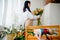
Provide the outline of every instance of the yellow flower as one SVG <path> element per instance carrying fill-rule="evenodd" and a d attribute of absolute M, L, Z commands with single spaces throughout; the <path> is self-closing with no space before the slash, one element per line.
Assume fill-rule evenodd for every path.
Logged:
<path fill-rule="evenodd" d="M 38 14 L 38 12 L 39 11 L 35 10 L 31 13 L 36 14 Z"/>
<path fill-rule="evenodd" d="M 41 10 L 42 9 L 37 10 L 40 12 Z"/>
<path fill-rule="evenodd" d="M 43 8 L 40 8 L 39 11 L 40 12 L 44 10 Z"/>
<path fill-rule="evenodd" d="M 36 11 L 35 11 L 37 15 L 38 13 L 37 9 Z"/>
<path fill-rule="evenodd" d="M 21 32 L 17 32 L 18 35 L 22 35 L 22 33 Z"/>

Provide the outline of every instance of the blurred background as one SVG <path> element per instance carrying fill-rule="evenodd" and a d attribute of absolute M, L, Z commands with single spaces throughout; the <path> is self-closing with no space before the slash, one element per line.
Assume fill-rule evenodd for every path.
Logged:
<path fill-rule="evenodd" d="M 3 26 L 11 26 L 13 24 L 19 25 L 22 24 L 23 22 L 22 22 L 23 20 L 21 20 L 22 19 L 23 11 L 22 10 L 23 9 L 23 4 L 24 4 L 25 0 L 0 0 L 0 25 L 3 25 Z M 36 8 L 41 8 L 42 7 L 42 8 L 45 8 L 45 9 L 48 8 L 47 6 L 46 8 L 44 7 L 50 3 L 58 3 L 59 4 L 59 7 L 56 10 L 58 10 L 58 9 L 60 10 L 59 7 L 60 7 L 60 4 L 59 3 L 60 3 L 60 1 L 59 0 L 30 0 L 31 1 L 31 9 L 32 11 L 35 10 Z M 48 20 L 51 20 L 49 19 L 47 20 L 47 18 L 46 17 L 48 17 L 49 14 L 47 14 L 47 16 L 45 16 L 46 14 L 44 13 L 44 17 L 43 16 L 42 23 L 44 25 L 46 24 L 46 25 L 50 23 L 45 23 L 45 22 L 49 22 Z M 51 12 L 50 9 L 48 9 Z M 59 11 L 56 11 L 60 13 Z M 60 23 L 57 23 L 57 24 L 60 24 Z M 44 17 L 46 18 L 44 19 Z M 52 13 L 53 13 L 53 10 Z M 59 20 L 56 20 L 59 21 Z M 48 13 L 48 11 L 47 12 Z M 45 20 L 46 19 L 46 21 Z M 58 6 L 58 5 L 57 5 Z M 56 12 L 55 13 L 56 13 Z M 53 15 L 54 15 L 54 14 Z M 51 16 L 51 15 L 50 15 Z M 57 15 L 58 16 L 58 15 Z M 51 22 L 51 21 L 50 22 Z"/>

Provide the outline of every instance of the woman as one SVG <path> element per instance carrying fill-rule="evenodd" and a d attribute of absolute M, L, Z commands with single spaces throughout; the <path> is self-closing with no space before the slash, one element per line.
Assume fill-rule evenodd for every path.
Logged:
<path fill-rule="evenodd" d="M 31 2 L 29 1 L 25 1 L 23 10 L 24 14 L 25 26 L 32 26 L 33 24 L 33 22 L 34 18 L 32 13 L 30 9 L 31 5 Z"/>

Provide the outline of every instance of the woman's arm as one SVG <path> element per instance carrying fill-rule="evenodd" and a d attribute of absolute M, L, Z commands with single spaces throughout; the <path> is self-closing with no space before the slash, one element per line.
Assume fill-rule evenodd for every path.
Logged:
<path fill-rule="evenodd" d="M 37 15 L 37 16 L 32 12 L 31 12 L 33 15 L 34 20 L 39 19 L 40 19 L 40 15 Z"/>

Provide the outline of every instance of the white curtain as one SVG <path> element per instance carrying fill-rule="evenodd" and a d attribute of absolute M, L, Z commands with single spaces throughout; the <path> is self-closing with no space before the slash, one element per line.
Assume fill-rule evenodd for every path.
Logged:
<path fill-rule="evenodd" d="M 12 25 L 13 24 L 18 25 L 22 25 L 23 24 L 24 26 L 23 21 L 24 21 L 22 16 L 23 14 L 23 5 L 25 1 L 26 0 L 0 0 L 0 25 L 2 25 L 8 27 Z M 36 1 L 37 0 L 31 1 L 33 0 L 29 0 L 32 2 L 32 6 L 31 9 L 34 10 L 36 8 L 41 7 L 39 5 L 40 5 L 39 3 L 41 2 L 39 2 L 35 5 L 39 4 L 38 6 L 36 6 L 34 5 Z M 36 25 L 35 23 L 34 25 Z"/>
<path fill-rule="evenodd" d="M 24 1 L 23 3 L 24 0 L 2 0 L 3 5 L 2 3 L 3 6 L 2 15 L 1 19 L 2 17 L 1 21 L 2 21 L 0 24 L 7 27 L 12 26 L 12 24 L 19 25 L 21 25 L 23 20 L 21 22 L 23 11 L 22 13 L 23 5 Z"/>
<path fill-rule="evenodd" d="M 3 10 L 4 8 L 3 5 L 4 7 L 3 3 L 4 4 L 2 0 L 0 0 L 0 25 L 2 25 L 3 14 Z"/>

